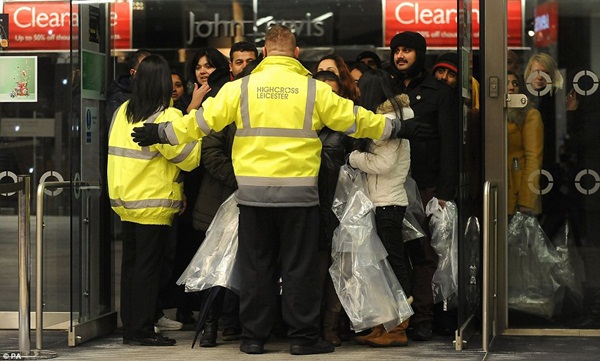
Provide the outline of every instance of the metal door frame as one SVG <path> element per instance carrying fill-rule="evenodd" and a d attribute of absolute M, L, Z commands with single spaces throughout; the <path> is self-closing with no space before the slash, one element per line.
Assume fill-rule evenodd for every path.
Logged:
<path fill-rule="evenodd" d="M 507 134 L 506 129 L 506 51 L 498 51 L 498 49 L 507 49 L 507 0 L 481 0 L 481 7 L 480 27 L 482 63 L 482 118 L 484 130 L 484 180 L 490 191 L 486 196 L 497 201 L 488 203 L 484 210 L 483 232 L 484 244 L 483 274 L 482 335 L 482 346 L 485 352 L 495 336 L 506 331 L 508 323 L 506 282 L 507 278 L 505 242 L 506 238 L 507 220 L 506 187 L 507 181 L 506 168 L 506 157 L 497 155 L 506 153 Z"/>

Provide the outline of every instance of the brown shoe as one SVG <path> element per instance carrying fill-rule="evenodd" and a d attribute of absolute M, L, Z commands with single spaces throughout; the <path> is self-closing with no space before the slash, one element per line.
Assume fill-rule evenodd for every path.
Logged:
<path fill-rule="evenodd" d="M 354 337 L 354 341 L 358 344 L 362 345 L 366 345 L 367 344 L 367 340 L 373 339 L 379 337 L 385 330 L 383 325 L 377 325 L 379 326 L 375 326 L 369 334 L 361 336 L 358 336 Z"/>
<path fill-rule="evenodd" d="M 408 329 L 409 320 L 407 320 L 402 323 L 393 329 L 389 332 L 383 332 L 379 337 L 367 339 L 365 343 L 373 347 L 398 347 L 407 346 L 408 342 L 406 332 L 407 327 Z"/>

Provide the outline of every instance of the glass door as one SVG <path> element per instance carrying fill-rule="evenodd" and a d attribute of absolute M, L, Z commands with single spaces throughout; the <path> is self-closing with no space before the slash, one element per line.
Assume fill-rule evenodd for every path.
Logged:
<path fill-rule="evenodd" d="M 460 184 L 457 197 L 458 205 L 459 228 L 458 257 L 458 289 L 457 328 L 455 332 L 455 349 L 460 350 L 467 346 L 473 334 L 479 331 L 480 324 L 481 288 L 481 238 L 482 204 L 481 200 L 482 186 L 481 128 L 479 95 L 480 89 L 480 79 L 479 74 L 474 74 L 475 62 L 476 61 L 474 48 L 478 45 L 478 37 L 477 28 L 472 25 L 478 23 L 477 13 L 479 3 L 469 0 L 458 0 L 457 4 L 458 24 L 458 35 L 459 75 L 458 86 L 461 99 L 459 144 L 460 154 Z"/>
<path fill-rule="evenodd" d="M 114 248 L 110 238 L 109 208 L 104 184 L 107 124 L 104 120 L 104 96 L 106 89 L 107 57 L 110 52 L 109 6 L 106 2 L 78 5 L 71 1 L 34 2 L 0 1 L 0 13 L 6 14 L 11 27 L 10 38 L 0 51 L 0 74 L 13 84 L 7 92 L 5 85 L 0 88 L 0 183 L 16 182 L 16 175 L 28 173 L 31 177 L 31 227 L 30 306 L 33 313 L 39 301 L 43 307 L 43 329 L 68 330 L 68 344 L 74 346 L 115 328 L 117 324 L 114 300 Z M 0 193 L 0 262 L 7 266 L 0 269 L 0 282 L 7 291 L 0 294 L 0 328 L 19 328 L 18 320 L 17 213 L 17 195 Z M 60 13 L 62 19 L 78 19 L 78 21 L 50 22 L 47 26 L 21 28 L 14 24 L 18 13 L 23 17 L 38 13 L 41 19 L 51 13 Z M 42 292 L 40 299 L 36 297 L 37 272 L 37 255 L 41 256 Z M 57 181 L 67 183 L 61 188 L 49 186 L 37 197 L 38 186 Z M 41 233 L 36 231 L 37 214 L 43 216 Z M 31 315 L 31 330 L 38 327 L 36 314 Z M 40 238 L 43 242 L 42 254 L 35 252 Z"/>
<path fill-rule="evenodd" d="M 515 14 L 509 1 L 485 1 L 484 20 L 484 76 L 487 82 L 484 91 L 485 161 L 485 180 L 498 187 L 498 201 L 494 211 L 485 215 L 493 226 L 487 232 L 490 250 L 488 275 L 484 282 L 489 286 L 484 295 L 484 315 L 489 315 L 483 337 L 502 334 L 563 335 L 600 335 L 600 200 L 600 104 L 597 75 L 600 71 L 600 46 L 592 40 L 594 31 L 600 28 L 600 3 L 591 0 L 579 1 L 521 1 L 521 35 L 513 31 Z"/>

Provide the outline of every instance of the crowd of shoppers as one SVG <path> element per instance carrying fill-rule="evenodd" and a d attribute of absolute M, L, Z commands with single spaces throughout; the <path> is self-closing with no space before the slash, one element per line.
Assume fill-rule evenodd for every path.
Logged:
<path fill-rule="evenodd" d="M 134 99 L 120 107 L 111 128 L 109 144 L 109 184 L 111 204 L 124 223 L 123 243 L 128 245 L 124 252 L 121 314 L 125 343 L 167 346 L 176 343 L 152 329 L 160 302 L 147 302 L 158 297 L 161 273 L 161 250 L 169 237 L 169 226 L 177 216 L 177 255 L 174 276 L 184 267 L 200 244 L 220 204 L 235 190 L 240 212 L 237 259 L 242 279 L 239 295 L 223 288 L 210 310 L 200 343 L 203 347 L 216 347 L 218 320 L 223 321 L 223 341 L 241 339 L 240 351 L 250 354 L 262 354 L 279 314 L 286 325 L 291 353 L 299 355 L 331 352 L 345 340 L 344 313 L 327 270 L 331 260 L 331 239 L 338 222 L 330 210 L 339 168 L 345 163 L 364 171 L 375 208 L 377 233 L 388 253 L 388 260 L 416 314 L 410 319 L 412 340 L 429 340 L 432 336 L 433 301 L 431 281 L 437 260 L 427 237 L 404 243 L 402 236 L 402 222 L 408 201 L 403 183 L 410 171 L 417 182 L 424 204 L 435 195 L 442 206 L 455 197 L 457 178 L 458 130 L 457 103 L 450 86 L 435 79 L 425 67 L 426 41 L 419 33 L 399 33 L 390 41 L 391 59 L 385 62 L 373 51 L 360 52 L 351 69 L 339 54 L 329 54 L 318 61 L 313 76 L 297 59 L 299 53 L 294 34 L 286 26 L 274 25 L 266 34 L 261 60 L 256 46 L 243 42 L 232 45 L 229 60 L 213 47 L 198 50 L 189 64 L 186 78 L 170 69 L 161 56 L 150 56 L 129 74 Z M 380 326 L 355 338 L 356 342 L 378 347 L 407 346 L 408 319 L 390 331 Z M 201 297 L 178 303 L 177 319 L 185 323 L 193 322 L 192 313 Z M 150 167 L 160 175 L 151 182 L 137 177 L 129 169 Z M 170 78 L 168 89 L 142 90 L 164 73 Z M 152 218 L 131 211 L 131 206 L 165 215 Z M 155 103 L 144 104 L 141 114 L 135 106 L 153 92 Z M 142 272 L 137 269 L 146 252 L 153 256 Z M 144 277 L 144 298 L 132 291 Z M 190 172 L 196 167 L 197 177 L 186 176 L 182 184 L 181 171 Z M 140 243 L 146 236 L 153 240 L 146 249 Z M 149 190 L 169 193 L 156 197 Z M 167 207 L 165 202 L 172 196 L 176 197 Z M 147 157 L 153 151 L 161 157 Z"/>

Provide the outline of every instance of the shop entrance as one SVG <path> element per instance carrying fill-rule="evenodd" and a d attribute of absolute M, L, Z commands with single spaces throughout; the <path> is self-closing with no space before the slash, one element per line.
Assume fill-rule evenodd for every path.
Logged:
<path fill-rule="evenodd" d="M 69 345 L 74 346 L 115 329 L 118 323 L 114 300 L 115 247 L 111 239 L 109 209 L 105 188 L 106 138 L 107 124 L 104 118 L 105 87 L 110 53 L 108 4 L 104 3 L 79 5 L 67 1 L 35 4 L 37 13 L 51 12 L 63 14 L 63 18 L 70 19 L 77 15 L 79 21 L 66 26 L 66 34 L 80 40 L 52 43 L 59 49 L 48 52 L 15 51 L 3 52 L 0 58 L 2 76 L 11 75 L 17 80 L 19 91 L 0 103 L 1 116 L 0 177 L 3 183 L 16 181 L 16 175 L 28 174 L 31 179 L 30 281 L 31 329 L 37 329 L 36 305 L 40 302 L 43 309 L 43 329 L 68 330 Z M 19 323 L 19 291 L 17 245 L 17 195 L 8 193 L 0 195 L 0 277 L 3 291 L 0 295 L 0 328 L 13 329 L 24 327 Z M 18 1 L 3 4 L 5 13 L 23 12 Z M 37 273 L 42 275 L 39 287 Z M 51 184 L 64 183 L 60 188 Z M 41 291 L 41 300 L 35 295 Z M 36 272 L 38 264 L 42 270 Z"/>
<path fill-rule="evenodd" d="M 525 335 L 600 336 L 599 272 L 600 248 L 598 224 L 600 207 L 599 186 L 600 159 L 597 140 L 600 136 L 598 98 L 598 47 L 591 40 L 592 31 L 600 26 L 597 15 L 600 4 L 592 1 L 574 3 L 566 1 L 526 1 L 524 7 L 525 21 L 523 31 L 526 47 L 511 47 L 506 28 L 510 17 L 506 2 L 486 1 L 482 14 L 484 26 L 482 88 L 484 103 L 485 169 L 484 258 L 483 325 L 484 349 L 496 335 Z"/>

